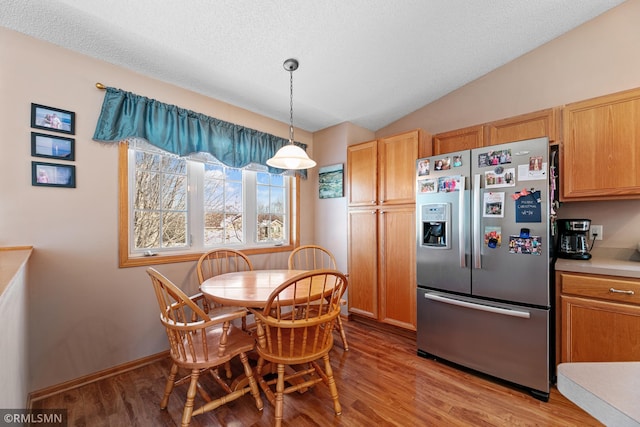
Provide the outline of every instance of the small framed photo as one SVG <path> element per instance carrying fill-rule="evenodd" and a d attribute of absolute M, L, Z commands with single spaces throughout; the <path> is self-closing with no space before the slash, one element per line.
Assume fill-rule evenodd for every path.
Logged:
<path fill-rule="evenodd" d="M 73 161 L 75 159 L 75 140 L 72 138 L 67 138 L 51 135 L 33 132 L 31 132 L 31 156 Z"/>
<path fill-rule="evenodd" d="M 75 113 L 55 108 L 32 103 L 31 106 L 31 127 L 41 129 L 70 134 L 75 134 Z"/>
<path fill-rule="evenodd" d="M 32 161 L 32 186 L 43 186 L 76 188 L 75 166 L 73 165 L 38 162 Z"/>

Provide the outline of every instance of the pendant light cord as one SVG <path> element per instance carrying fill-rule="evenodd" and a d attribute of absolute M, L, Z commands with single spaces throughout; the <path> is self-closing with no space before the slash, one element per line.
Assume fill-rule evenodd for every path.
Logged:
<path fill-rule="evenodd" d="M 290 143 L 294 145 L 294 137 L 293 116 L 293 70 L 289 70 L 290 74 L 290 124 L 289 135 Z"/>

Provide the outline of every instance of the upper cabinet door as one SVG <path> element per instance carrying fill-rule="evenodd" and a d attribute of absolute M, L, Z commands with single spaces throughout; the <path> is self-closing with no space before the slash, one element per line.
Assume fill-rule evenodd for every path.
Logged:
<path fill-rule="evenodd" d="M 433 155 L 435 155 L 466 150 L 481 147 L 483 146 L 484 134 L 484 128 L 481 124 L 477 126 L 474 126 L 438 134 L 433 137 Z"/>
<path fill-rule="evenodd" d="M 415 203 L 416 162 L 418 155 L 419 142 L 421 136 L 420 131 L 416 130 L 379 140 L 378 148 L 379 152 L 379 196 L 378 203 L 382 205 L 395 204 Z"/>
<path fill-rule="evenodd" d="M 349 206 L 371 206 L 377 204 L 377 170 L 378 158 L 377 142 L 376 140 L 349 146 L 347 148 L 347 184 L 348 202 Z"/>
<path fill-rule="evenodd" d="M 560 108 L 551 108 L 492 122 L 485 124 L 485 146 L 496 145 L 511 142 L 542 137 L 548 137 L 550 142 L 554 142 L 558 141 L 560 118 Z"/>
<path fill-rule="evenodd" d="M 640 89 L 627 91 L 566 105 L 563 110 L 563 134 L 561 180 L 561 200 L 567 201 L 580 200 L 633 199 L 640 198 Z"/>

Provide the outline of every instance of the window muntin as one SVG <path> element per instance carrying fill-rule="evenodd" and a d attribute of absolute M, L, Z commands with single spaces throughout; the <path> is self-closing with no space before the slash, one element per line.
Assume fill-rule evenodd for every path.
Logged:
<path fill-rule="evenodd" d="M 128 201 L 129 231 L 128 256 L 177 253 L 200 253 L 213 247 L 231 246 L 242 249 L 265 248 L 290 244 L 291 234 L 291 191 L 292 177 L 272 174 L 259 170 L 230 168 L 216 161 L 211 156 L 199 154 L 190 158 L 181 158 L 163 151 L 140 140 L 129 141 L 128 157 L 129 195 Z"/>

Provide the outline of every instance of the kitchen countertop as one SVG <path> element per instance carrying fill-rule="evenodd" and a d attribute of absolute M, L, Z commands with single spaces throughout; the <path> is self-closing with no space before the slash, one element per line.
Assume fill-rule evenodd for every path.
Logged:
<path fill-rule="evenodd" d="M 580 260 L 564 259 L 558 258 L 555 265 L 555 270 L 560 271 L 617 276 L 635 278 L 640 278 L 640 253 L 634 249 L 604 248 L 595 248 L 591 251 L 592 257 L 590 260 Z"/>
<path fill-rule="evenodd" d="M 640 426 L 640 372 L 640 362 L 584 362 L 580 363 L 562 363 L 557 366 L 557 389 L 566 397 L 602 423 L 608 426 L 625 427 Z"/>

